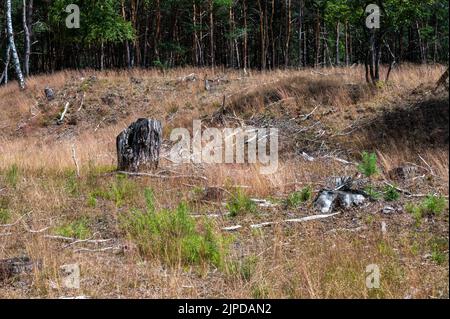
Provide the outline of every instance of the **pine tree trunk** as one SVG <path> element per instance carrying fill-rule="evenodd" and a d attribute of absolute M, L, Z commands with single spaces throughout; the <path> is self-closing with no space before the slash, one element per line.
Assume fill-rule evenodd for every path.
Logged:
<path fill-rule="evenodd" d="M 247 13 L 247 0 L 243 0 L 243 5 L 244 25 L 244 47 L 243 49 L 244 51 L 243 56 L 244 54 L 243 60 L 244 58 L 244 71 L 246 71 L 248 67 L 248 32 Z"/>
<path fill-rule="evenodd" d="M 336 29 L 336 55 L 335 60 L 336 66 L 339 66 L 340 64 L 340 47 L 339 49 L 340 43 L 340 22 L 337 22 Z"/>
<path fill-rule="evenodd" d="M 25 54 L 24 59 L 24 74 L 27 78 L 30 73 L 30 66 L 31 44 L 31 33 L 32 23 L 31 23 L 33 7 L 33 0 L 29 0 L 28 6 L 26 0 L 23 0 L 23 18 L 24 40 L 24 50 Z"/>
<path fill-rule="evenodd" d="M 214 74 L 215 64 L 215 59 L 214 40 L 214 2 L 213 0 L 209 0 L 209 10 L 210 30 L 210 51 L 211 67 Z"/>

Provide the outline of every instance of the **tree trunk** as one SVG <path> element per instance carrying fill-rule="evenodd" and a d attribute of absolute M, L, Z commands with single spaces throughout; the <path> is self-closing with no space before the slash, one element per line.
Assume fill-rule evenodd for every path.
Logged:
<path fill-rule="evenodd" d="M 5 84 L 9 83 L 8 82 L 8 72 L 10 60 L 11 53 L 10 52 L 10 47 L 8 43 L 7 47 L 5 57 L 6 55 L 6 58 L 4 70 L 1 77 L 0 78 L 0 84 L 3 82 Z"/>
<path fill-rule="evenodd" d="M 210 30 L 210 51 L 211 67 L 214 74 L 215 64 L 215 59 L 214 40 L 214 2 L 213 0 L 209 0 L 209 10 Z"/>
<path fill-rule="evenodd" d="M 340 47 L 339 49 L 340 43 L 340 23 L 338 20 L 336 27 L 336 53 L 335 60 L 336 66 L 339 66 L 340 64 Z"/>
<path fill-rule="evenodd" d="M 33 0 L 29 0 L 28 6 L 26 0 L 23 0 L 23 18 L 24 40 L 24 74 L 27 78 L 31 72 L 29 67 L 30 63 L 31 48 L 32 24 L 31 18 L 32 19 L 33 4 Z"/>
<path fill-rule="evenodd" d="M 118 171 L 124 171 L 137 172 L 143 169 L 157 169 L 159 164 L 160 149 L 162 141 L 162 126 L 160 121 L 149 119 L 139 119 L 117 136 L 116 142 L 118 162 Z"/>
<path fill-rule="evenodd" d="M 286 11 L 287 9 L 286 28 L 286 33 L 285 52 L 285 67 L 286 69 L 289 65 L 289 52 L 290 48 L 291 28 L 292 30 L 291 23 L 292 17 L 291 4 L 291 0 L 285 0 L 287 1 L 286 5 L 287 5 Z"/>
<path fill-rule="evenodd" d="M 243 51 L 244 58 L 243 56 L 244 62 L 244 72 L 247 70 L 248 66 L 248 32 L 247 13 L 247 0 L 243 0 L 243 5 L 244 25 L 244 46 Z"/>
<path fill-rule="evenodd" d="M 299 3 L 298 23 L 298 57 L 299 55 L 298 62 L 298 66 L 301 67 L 303 66 L 303 62 L 302 43 L 303 23 L 303 0 L 300 0 Z"/>
<path fill-rule="evenodd" d="M 348 67 L 350 63 L 349 54 L 349 34 L 348 25 L 348 21 L 346 21 L 345 24 L 345 62 L 347 67 Z"/>
<path fill-rule="evenodd" d="M 20 89 L 25 89 L 25 82 L 23 74 L 21 69 L 19 56 L 18 55 L 17 50 L 15 45 L 14 36 L 12 21 L 12 11 L 11 0 L 6 0 L 6 15 L 7 33 L 8 41 L 11 52 L 16 73 L 17 76 Z"/>

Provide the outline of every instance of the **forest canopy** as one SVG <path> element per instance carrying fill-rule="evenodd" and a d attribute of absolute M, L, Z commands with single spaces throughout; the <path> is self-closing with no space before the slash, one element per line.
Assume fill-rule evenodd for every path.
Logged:
<path fill-rule="evenodd" d="M 188 65 L 254 69 L 267 69 L 297 67 L 345 66 L 366 62 L 370 47 L 380 53 L 373 58 L 385 64 L 408 62 L 421 63 L 447 63 L 449 46 L 448 31 L 448 1 L 444 0 L 281 0 L 62 0 L 3 0 L 4 4 L 11 3 L 12 26 L 18 54 L 25 75 L 66 69 L 95 68 L 159 67 L 164 68 Z M 13 68 L 14 64 L 9 63 L 10 49 L 6 28 L 7 4 L 0 7 L 0 70 Z M 365 23 L 367 18 L 366 7 L 373 2 L 381 8 L 380 29 L 372 36 Z M 65 25 L 70 12 L 65 9 L 72 4 L 78 5 L 80 12 L 80 28 L 69 28 Z"/>

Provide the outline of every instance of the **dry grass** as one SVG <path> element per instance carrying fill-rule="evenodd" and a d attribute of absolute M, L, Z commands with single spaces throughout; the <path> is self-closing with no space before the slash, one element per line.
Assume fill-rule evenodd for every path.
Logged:
<path fill-rule="evenodd" d="M 281 202 L 291 192 L 311 185 L 315 192 L 326 185 L 328 176 L 355 175 L 357 167 L 337 161 L 332 156 L 358 162 L 360 152 L 367 149 L 377 153 L 381 172 L 371 183 L 380 188 L 391 169 L 410 162 L 425 169 L 425 177 L 399 182 L 399 186 L 417 193 L 437 192 L 448 196 L 448 132 L 435 132 L 433 142 L 447 134 L 447 140 L 428 148 L 425 142 L 429 132 L 414 135 L 416 144 L 405 145 L 404 136 L 377 143 L 375 132 L 363 128 L 352 133 L 351 125 L 375 122 L 396 109 L 431 99 L 427 91 L 444 70 L 442 66 L 402 66 L 392 74 L 391 82 L 378 91 L 365 87 L 363 68 L 315 70 L 256 72 L 247 77 L 236 71 L 224 71 L 227 81 L 210 92 L 204 91 L 202 82 L 178 83 L 178 78 L 196 72 L 201 80 L 209 71 L 205 69 L 174 69 L 163 74 L 153 70 L 142 70 L 111 72 L 66 72 L 31 78 L 28 82 L 28 90 L 20 93 L 13 84 L 0 88 L 0 209 L 8 212 L 10 227 L 0 226 L 0 259 L 26 254 L 43 265 L 29 277 L 25 276 L 0 286 L 0 296 L 8 298 L 23 297 L 53 298 L 70 295 L 85 295 L 93 297 L 174 298 L 228 297 L 233 298 L 413 298 L 448 297 L 448 211 L 417 226 L 412 216 L 405 212 L 385 216 L 379 212 L 388 203 L 376 202 L 365 208 L 348 211 L 327 221 L 250 230 L 249 224 L 314 214 L 310 201 L 297 209 L 286 208 L 281 204 L 276 208 L 258 209 L 259 213 L 213 219 L 216 228 L 240 224 L 244 226 L 243 230 L 227 236 L 232 242 L 227 267 L 221 270 L 192 266 L 170 267 L 157 258 L 145 258 L 120 226 L 120 215 L 133 209 L 145 207 L 143 192 L 145 188 L 155 189 L 157 209 L 174 208 L 182 201 L 187 201 L 194 215 L 226 213 L 221 201 L 198 201 L 195 196 L 203 187 L 218 187 L 224 190 L 224 202 L 238 184 L 250 197 L 265 198 Z M 237 125 L 241 121 L 258 121 L 275 119 L 285 126 L 285 119 L 298 118 L 296 125 L 309 126 L 318 121 L 324 133 L 319 139 L 327 148 L 293 135 L 284 138 L 279 169 L 274 175 L 261 175 L 256 165 L 221 165 L 207 166 L 175 165 L 163 158 L 161 168 L 192 176 L 175 179 L 128 178 L 125 186 L 118 186 L 115 174 L 115 136 L 137 117 L 155 117 L 163 121 L 166 139 L 172 127 L 192 127 L 192 120 L 204 117 L 206 126 L 210 117 L 222 104 L 223 95 L 228 96 L 224 124 Z M 59 227 L 86 217 L 92 237 L 113 239 L 106 244 L 78 244 L 66 247 L 61 241 L 45 238 Z M 72 291 L 61 288 L 59 265 L 79 262 L 82 272 L 81 290 Z M 370 264 L 379 264 L 382 274 L 382 289 L 370 290 L 365 287 L 365 267 Z M 66 100 L 71 103 L 66 124 L 58 126 L 54 122 Z M 54 88 L 57 94 L 55 101 L 46 102 L 42 92 L 47 85 Z M 76 178 L 71 146 L 76 148 L 76 157 L 81 166 L 81 178 Z M 81 247 L 92 248 L 115 247 L 105 252 L 76 252 Z M 317 159 L 310 163 L 299 156 L 297 151 L 309 151 Z M 394 205 L 400 208 L 414 199 L 404 197 Z M 380 229 L 381 222 L 387 222 L 388 232 L 383 235 Z M 317 107 L 316 111 L 306 120 L 300 119 Z M 417 98 L 410 93 L 419 87 L 421 92 Z M 307 131 L 306 138 L 314 137 L 317 131 Z M 195 177 L 199 175 L 206 177 L 206 181 Z"/>

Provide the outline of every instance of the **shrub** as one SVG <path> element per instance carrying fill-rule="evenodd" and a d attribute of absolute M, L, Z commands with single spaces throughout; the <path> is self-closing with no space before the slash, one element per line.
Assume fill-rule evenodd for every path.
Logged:
<path fill-rule="evenodd" d="M 421 207 L 412 203 L 408 203 L 405 208 L 406 212 L 407 212 L 410 214 L 411 214 L 415 221 L 415 223 L 417 227 L 420 226 L 421 221 L 422 217 L 422 211 Z"/>
<path fill-rule="evenodd" d="M 421 203 L 417 205 L 412 203 L 408 203 L 405 208 L 406 212 L 411 214 L 415 220 L 417 225 L 419 225 L 423 217 L 427 215 L 439 215 L 444 211 L 447 206 L 447 201 L 444 197 L 435 195 L 428 195 Z"/>
<path fill-rule="evenodd" d="M 119 207 L 123 205 L 127 198 L 133 196 L 136 191 L 136 186 L 133 182 L 128 179 L 126 175 L 118 174 L 115 181 L 111 186 L 109 192 L 109 199 L 114 201 L 117 207 Z"/>
<path fill-rule="evenodd" d="M 386 186 L 385 190 L 384 191 L 384 199 L 389 202 L 396 201 L 400 198 L 400 194 L 394 186 Z"/>
<path fill-rule="evenodd" d="M 241 190 L 243 189 L 238 188 L 236 192 L 232 195 L 232 199 L 230 201 L 226 206 L 226 207 L 230 213 L 230 216 L 234 217 L 241 214 L 250 213 L 255 213 L 256 211 L 256 204 Z"/>
<path fill-rule="evenodd" d="M 134 210 L 127 214 L 121 215 L 120 220 L 121 227 L 127 232 L 132 240 L 135 241 L 142 255 L 161 258 L 165 263 L 172 265 L 177 265 L 181 263 L 186 265 L 199 264 L 212 264 L 218 267 L 223 267 L 227 253 L 228 242 L 214 226 L 211 222 L 205 220 L 201 227 L 197 227 L 195 219 L 189 216 L 187 205 L 183 203 L 173 210 L 163 210 L 158 212 L 155 208 L 153 192 L 146 188 L 145 195 L 147 207 L 146 211 Z"/>
<path fill-rule="evenodd" d="M 61 226 L 55 229 L 55 234 L 60 236 L 74 238 L 83 240 L 91 237 L 91 232 L 89 224 L 89 219 L 86 217 L 82 217 L 74 221 Z"/>
<path fill-rule="evenodd" d="M 372 186 L 369 186 L 365 188 L 364 191 L 368 197 L 372 198 L 373 200 L 377 200 L 381 198 L 382 196 L 383 195 Z"/>
<path fill-rule="evenodd" d="M 443 237 L 433 237 L 428 243 L 428 245 L 431 250 L 431 259 L 438 264 L 444 264 L 447 260 L 447 256 L 446 252 L 448 251 L 449 243 L 448 244 L 448 239 Z"/>
<path fill-rule="evenodd" d="M 304 188 L 300 191 L 297 191 L 290 194 L 286 200 L 286 206 L 291 207 L 298 207 L 301 203 L 306 202 L 310 200 L 312 196 L 312 188 L 309 186 Z"/>
<path fill-rule="evenodd" d="M 442 213 L 445 209 L 447 206 L 447 202 L 445 198 L 441 196 L 437 196 L 433 194 L 432 195 L 428 195 L 421 204 L 421 206 L 423 214 L 434 215 L 438 215 Z"/>
<path fill-rule="evenodd" d="M 362 161 L 358 166 L 358 170 L 362 173 L 367 177 L 370 177 L 378 173 L 377 162 L 377 157 L 375 153 L 369 153 L 365 151 L 362 154 Z"/>

